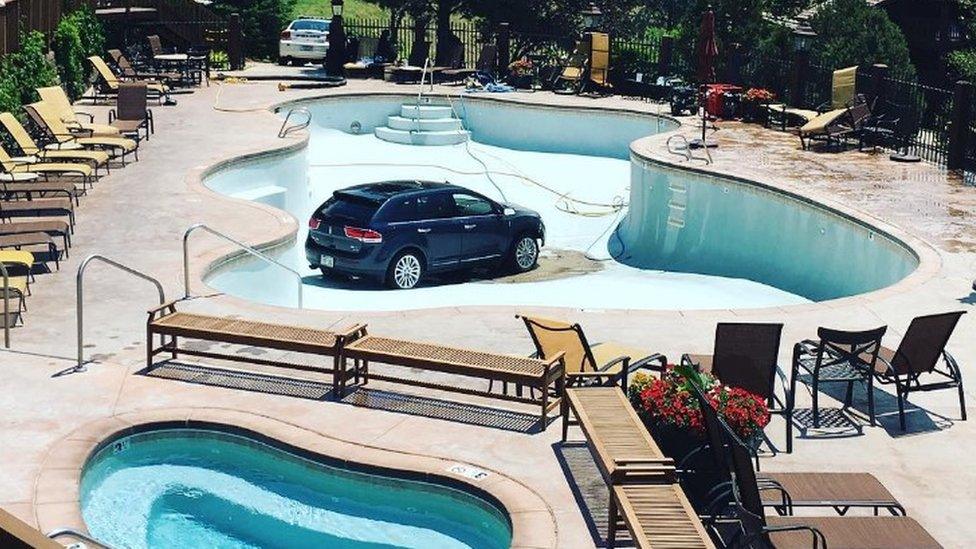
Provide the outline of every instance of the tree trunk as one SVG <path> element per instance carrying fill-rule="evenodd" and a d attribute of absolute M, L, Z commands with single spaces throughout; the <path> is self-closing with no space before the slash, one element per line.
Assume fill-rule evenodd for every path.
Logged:
<path fill-rule="evenodd" d="M 435 65 L 440 66 L 446 66 L 450 62 L 449 58 L 451 53 L 449 46 L 451 42 L 447 37 L 451 34 L 450 23 L 451 16 L 458 6 L 458 0 L 439 0 L 437 4 L 436 19 L 437 28 L 436 33 L 437 45 L 435 59 Z"/>

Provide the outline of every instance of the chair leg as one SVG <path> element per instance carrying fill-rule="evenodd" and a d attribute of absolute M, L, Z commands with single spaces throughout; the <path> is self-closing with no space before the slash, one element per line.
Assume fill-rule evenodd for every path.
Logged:
<path fill-rule="evenodd" d="M 617 511 L 615 499 L 611 491 L 609 496 L 608 511 L 608 527 L 606 548 L 613 549 L 615 545 L 617 525 Z"/>
<path fill-rule="evenodd" d="M 818 397 L 819 392 L 818 387 L 818 383 L 815 376 L 812 385 L 812 391 L 813 419 L 813 426 L 818 429 L 820 425 L 820 413 L 818 403 L 819 398 Z"/>
<path fill-rule="evenodd" d="M 967 421 L 967 415 L 965 403 L 965 397 L 961 378 L 958 383 L 958 390 L 960 406 L 961 414 L 961 421 Z"/>
<path fill-rule="evenodd" d="M 787 453 L 792 453 L 793 443 L 793 430 L 792 411 L 790 410 L 783 416 L 786 420 L 786 443 Z"/>
<path fill-rule="evenodd" d="M 870 377 L 867 385 L 868 395 L 868 402 L 870 421 L 871 427 L 876 426 L 875 405 L 874 401 L 873 384 L 873 377 Z"/>
<path fill-rule="evenodd" d="M 845 399 L 845 407 L 850 407 L 853 402 L 853 388 L 854 382 L 850 381 L 847 385 L 847 389 Z"/>
<path fill-rule="evenodd" d="M 905 406 L 904 407 L 905 395 L 900 387 L 896 386 L 896 391 L 898 403 L 898 408 L 900 425 L 902 432 L 906 431 Z"/>

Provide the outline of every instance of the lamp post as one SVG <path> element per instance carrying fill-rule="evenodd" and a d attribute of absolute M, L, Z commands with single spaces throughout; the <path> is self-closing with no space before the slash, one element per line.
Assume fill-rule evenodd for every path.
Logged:
<path fill-rule="evenodd" d="M 603 19 L 603 13 L 597 5 L 593 3 L 589 3 L 587 7 L 580 12 L 582 17 L 584 28 L 584 32 L 590 32 L 597 31 L 602 23 Z"/>
<path fill-rule="evenodd" d="M 331 0 L 332 12 L 332 18 L 330 23 L 328 36 L 329 46 L 326 54 L 325 65 L 326 72 L 329 76 L 342 77 L 346 54 L 345 49 L 346 36 L 343 27 L 342 20 L 342 16 L 344 5 L 343 0 Z"/>

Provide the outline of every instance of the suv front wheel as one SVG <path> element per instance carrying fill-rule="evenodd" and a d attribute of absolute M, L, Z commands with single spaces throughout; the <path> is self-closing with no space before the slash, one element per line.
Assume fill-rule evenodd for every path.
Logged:
<path fill-rule="evenodd" d="M 423 275 L 424 268 L 422 259 L 419 254 L 413 251 L 405 251 L 396 255 L 389 265 L 387 272 L 386 282 L 389 287 L 396 289 L 410 289 L 415 287 L 420 281 Z"/>

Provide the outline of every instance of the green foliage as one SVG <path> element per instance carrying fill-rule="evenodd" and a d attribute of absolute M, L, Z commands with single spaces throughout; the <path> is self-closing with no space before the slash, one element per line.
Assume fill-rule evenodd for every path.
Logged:
<path fill-rule="evenodd" d="M 59 78 L 61 83 L 69 97 L 73 100 L 83 95 L 86 87 L 85 60 L 85 52 L 82 42 L 77 19 L 69 14 L 60 20 L 54 32 L 53 41 L 54 58 Z"/>
<path fill-rule="evenodd" d="M 947 58 L 947 62 L 951 70 L 955 73 L 955 77 L 962 80 L 967 80 L 971 82 L 976 82 L 976 50 L 962 50 L 951 52 Z"/>
<path fill-rule="evenodd" d="M 86 56 L 101 55 L 104 50 L 105 44 L 105 32 L 101 22 L 97 18 L 93 8 L 86 4 L 73 12 L 68 16 L 75 20 L 78 27 L 82 44 L 82 48 Z"/>
<path fill-rule="evenodd" d="M 818 11 L 811 21 L 811 26 L 818 34 L 812 52 L 813 59 L 821 65 L 834 68 L 855 65 L 887 64 L 893 74 L 901 78 L 912 79 L 915 75 L 915 69 L 910 60 L 907 43 L 899 27 L 890 20 L 884 11 L 868 5 L 862 0 L 834 0 Z"/>
<path fill-rule="evenodd" d="M 57 81 L 57 72 L 46 55 L 47 49 L 43 35 L 39 31 L 22 32 L 20 38 L 20 50 L 7 55 L 0 60 L 0 111 L 19 113 L 21 106 L 37 100 L 36 88 L 52 85 Z"/>
<path fill-rule="evenodd" d="M 223 16 L 228 17 L 235 12 L 240 14 L 244 39 L 245 56 L 256 59 L 271 59 L 277 57 L 279 37 L 280 33 L 291 20 L 294 12 L 295 0 L 215 0 L 211 6 L 215 12 Z"/>

